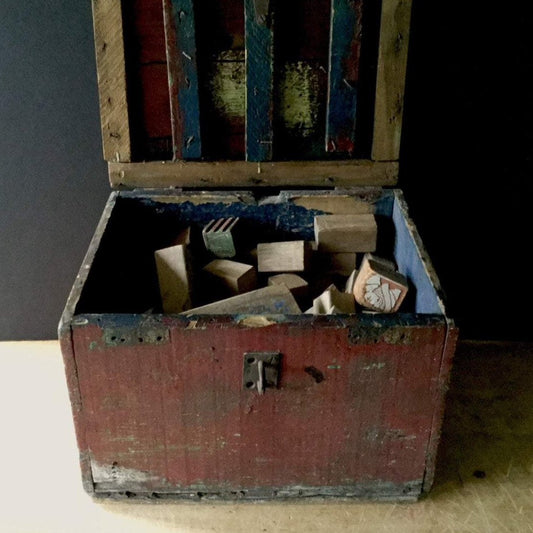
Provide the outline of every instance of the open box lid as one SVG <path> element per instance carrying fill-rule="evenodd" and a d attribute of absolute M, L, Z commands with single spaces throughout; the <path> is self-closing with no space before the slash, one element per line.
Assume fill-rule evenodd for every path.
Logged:
<path fill-rule="evenodd" d="M 394 185 L 397 180 L 411 6 L 411 0 L 293 0 L 286 2 L 272 0 L 131 0 L 93 0 L 93 8 L 104 157 L 108 162 L 111 187 L 246 187 Z"/>

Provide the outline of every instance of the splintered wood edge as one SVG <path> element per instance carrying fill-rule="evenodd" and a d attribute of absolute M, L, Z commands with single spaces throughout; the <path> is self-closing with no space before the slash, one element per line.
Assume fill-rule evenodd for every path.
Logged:
<path fill-rule="evenodd" d="M 108 161 L 131 161 L 131 144 L 128 114 L 123 24 L 121 0 L 92 0 L 98 81 L 104 159 Z"/>
<path fill-rule="evenodd" d="M 372 159 L 378 161 L 395 160 L 399 157 L 404 99 L 412 0 L 383 0 L 381 17 L 375 102 L 374 125 L 372 153 Z"/>
<path fill-rule="evenodd" d="M 351 160 L 349 161 L 300 161 L 259 163 L 240 161 L 218 162 L 171 162 L 163 161 L 139 163 L 109 163 L 109 178 L 113 188 L 199 187 L 232 187 L 245 186 L 250 187 L 271 186 L 321 186 L 325 187 L 362 185 L 371 186 L 388 186 L 397 184 L 399 165 L 397 161 L 376 162 L 367 160 Z"/>

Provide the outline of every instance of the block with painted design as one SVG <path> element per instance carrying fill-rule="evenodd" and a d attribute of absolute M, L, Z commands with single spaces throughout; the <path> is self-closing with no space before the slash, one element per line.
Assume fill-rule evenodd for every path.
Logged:
<path fill-rule="evenodd" d="M 408 291 L 408 283 L 406 277 L 395 271 L 390 265 L 380 259 L 366 256 L 363 261 L 360 269 L 353 286 L 353 293 L 356 301 L 362 306 L 373 311 L 385 313 L 392 313 L 397 311 L 402 303 Z"/>

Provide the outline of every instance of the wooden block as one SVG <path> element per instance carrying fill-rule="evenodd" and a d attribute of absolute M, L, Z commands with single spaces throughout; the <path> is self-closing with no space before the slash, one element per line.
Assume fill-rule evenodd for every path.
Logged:
<path fill-rule="evenodd" d="M 379 264 L 385 269 L 390 270 L 395 272 L 397 270 L 396 265 L 393 261 L 380 257 L 370 253 L 366 253 L 363 257 L 361 264 L 361 268 L 367 261 L 371 260 L 375 263 Z"/>
<path fill-rule="evenodd" d="M 222 259 L 218 259 L 211 262 L 202 269 L 212 276 L 233 294 L 239 294 L 254 290 L 257 285 L 256 272 L 254 267 L 249 265 L 233 261 Z"/>
<path fill-rule="evenodd" d="M 282 285 L 286 286 L 297 300 L 306 296 L 308 292 L 308 283 L 302 278 L 295 274 L 286 273 L 272 276 L 268 280 L 268 286 L 277 285 Z"/>
<path fill-rule="evenodd" d="M 370 252 L 375 250 L 377 237 L 377 225 L 374 216 L 369 214 L 362 214 L 360 215 L 319 215 L 314 218 L 315 239 L 318 245 L 318 250 L 322 252 Z"/>
<path fill-rule="evenodd" d="M 339 252 L 341 253 L 320 254 L 318 261 L 322 266 L 324 272 L 332 274 L 338 274 L 344 276 L 348 276 L 352 273 L 356 266 L 357 254 L 352 252 Z"/>
<path fill-rule="evenodd" d="M 240 218 L 229 217 L 225 219 L 221 218 L 217 220 L 213 219 L 204 227 L 202 233 L 206 249 L 218 257 L 223 258 L 230 258 L 236 256 L 236 247 L 232 232 Z"/>
<path fill-rule="evenodd" d="M 359 273 L 356 278 L 353 290 L 354 297 L 359 304 L 373 311 L 385 313 L 389 313 L 397 311 L 406 295 L 408 290 L 407 279 L 401 274 L 391 269 L 384 266 L 382 262 L 367 258 L 362 264 Z"/>
<path fill-rule="evenodd" d="M 355 282 L 356 279 L 358 274 L 358 270 L 354 269 L 348 278 L 346 282 L 345 289 L 345 293 L 353 294 L 353 290 Z"/>
<path fill-rule="evenodd" d="M 280 285 L 276 285 L 260 289 L 202 306 L 182 313 L 188 316 L 195 314 L 285 314 L 289 315 L 294 314 L 301 314 L 301 311 L 293 296 L 287 287 Z"/>
<path fill-rule="evenodd" d="M 187 227 L 179 233 L 177 237 L 173 241 L 172 245 L 190 245 L 191 239 L 191 228 Z"/>
<path fill-rule="evenodd" d="M 258 272 L 301 272 L 306 269 L 307 259 L 309 251 L 304 240 L 300 241 L 293 241 L 269 243 L 261 243 L 257 245 L 258 263 Z"/>
<path fill-rule="evenodd" d="M 189 308 L 191 304 L 190 293 L 190 279 L 187 255 L 187 247 L 183 243 L 155 251 L 154 254 L 159 282 L 159 286 L 163 310 L 166 313 L 179 313 Z"/>
<path fill-rule="evenodd" d="M 321 295 L 313 300 L 313 310 L 314 314 L 351 314 L 355 313 L 355 301 L 353 295 L 338 290 L 335 285 L 330 285 Z"/>
<path fill-rule="evenodd" d="M 297 197 L 290 201 L 296 205 L 309 209 L 321 211 L 328 214 L 335 214 L 339 215 L 346 214 L 374 214 L 374 206 L 372 202 L 363 200 L 347 195 L 333 195 L 313 195 Z"/>

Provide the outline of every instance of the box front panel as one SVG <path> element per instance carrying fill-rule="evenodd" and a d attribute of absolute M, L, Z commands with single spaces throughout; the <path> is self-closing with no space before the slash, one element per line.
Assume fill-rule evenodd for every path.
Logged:
<path fill-rule="evenodd" d="M 163 318 L 163 322 L 131 315 L 120 324 L 101 317 L 74 329 L 74 345 L 85 423 L 85 440 L 91 460 L 92 475 L 96 492 L 132 492 L 255 497 L 294 495 L 354 495 L 374 497 L 416 497 L 422 488 L 435 405 L 443 400 L 438 380 L 447 328 L 442 319 L 426 319 L 418 325 L 403 323 L 399 320 L 378 324 L 367 316 L 322 320 L 308 318 L 285 322 L 265 317 L 201 318 L 192 321 Z M 243 366 L 247 352 L 277 352 L 281 353 L 278 388 L 266 388 L 263 395 L 243 384 Z"/>

